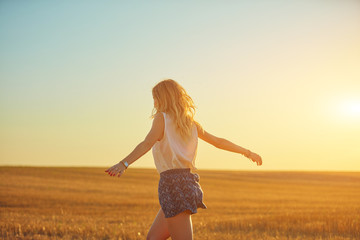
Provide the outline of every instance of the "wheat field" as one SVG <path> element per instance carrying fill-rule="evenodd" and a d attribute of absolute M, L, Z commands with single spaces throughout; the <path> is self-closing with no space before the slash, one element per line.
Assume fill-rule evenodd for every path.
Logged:
<path fill-rule="evenodd" d="M 193 215 L 194 239 L 351 239 L 360 239 L 360 172 L 285 172 L 219 171 L 199 170 L 200 182 L 204 192 L 204 202 L 209 209 L 199 209 L 198 213 Z M 1 239 L 122 239 L 127 240 L 144 239 L 159 208 L 157 196 L 158 173 L 152 169 L 130 169 L 120 178 L 109 176 L 103 171 L 107 168 L 58 168 L 36 167 L 0 167 L 0 223 Z"/>

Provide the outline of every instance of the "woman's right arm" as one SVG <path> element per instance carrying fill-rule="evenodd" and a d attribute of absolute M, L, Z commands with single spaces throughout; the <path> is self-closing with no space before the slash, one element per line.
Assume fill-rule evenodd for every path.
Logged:
<path fill-rule="evenodd" d="M 233 143 L 230 141 L 226 139 L 217 137 L 211 134 L 204 130 L 198 122 L 195 122 L 197 129 L 198 133 L 198 137 L 208 143 L 220 149 L 237 153 L 239 153 L 250 159 L 254 162 L 256 162 L 258 166 L 262 165 L 262 161 L 261 157 L 257 154 L 251 151 Z"/>

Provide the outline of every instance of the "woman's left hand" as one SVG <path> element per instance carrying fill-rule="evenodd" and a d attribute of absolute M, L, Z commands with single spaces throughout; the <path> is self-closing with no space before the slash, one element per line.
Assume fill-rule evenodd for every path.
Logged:
<path fill-rule="evenodd" d="M 249 159 L 253 161 L 254 162 L 256 162 L 258 166 L 261 166 L 262 164 L 262 160 L 261 156 L 255 153 L 251 152 L 250 151 Z"/>
<path fill-rule="evenodd" d="M 117 175 L 119 177 L 124 173 L 125 169 L 124 165 L 119 162 L 119 163 L 116 164 L 105 171 L 106 172 L 111 176 L 115 176 Z"/>

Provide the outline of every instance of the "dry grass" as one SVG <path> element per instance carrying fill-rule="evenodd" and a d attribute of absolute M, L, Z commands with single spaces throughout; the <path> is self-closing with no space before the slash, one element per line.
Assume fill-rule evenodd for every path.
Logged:
<path fill-rule="evenodd" d="M 241 172 L 219 171 L 199 171 L 201 178 L 200 182 L 204 191 L 204 201 L 208 209 L 200 209 L 198 214 L 193 215 L 193 220 L 195 239 L 360 239 L 360 173 L 310 172 Z M 104 173 L 105 168 L 37 168 L 4 167 L 0 169 L 0 229 L 1 239 L 144 239 L 153 219 L 159 208 L 157 196 L 157 185 L 159 177 L 155 170 L 130 169 L 120 178 L 112 178 Z"/>

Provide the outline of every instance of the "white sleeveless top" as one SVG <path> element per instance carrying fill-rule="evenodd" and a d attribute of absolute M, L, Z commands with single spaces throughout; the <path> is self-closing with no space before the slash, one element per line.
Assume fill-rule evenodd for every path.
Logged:
<path fill-rule="evenodd" d="M 197 151 L 198 141 L 198 134 L 197 129 L 195 124 L 193 124 L 192 133 L 188 140 L 184 141 L 176 130 L 176 125 L 172 118 L 166 113 L 162 112 L 164 119 L 165 124 L 163 137 L 161 140 L 156 142 L 152 148 L 153 158 L 158 172 L 160 173 L 164 171 L 176 168 L 189 168 L 196 171 L 195 160 Z"/>

